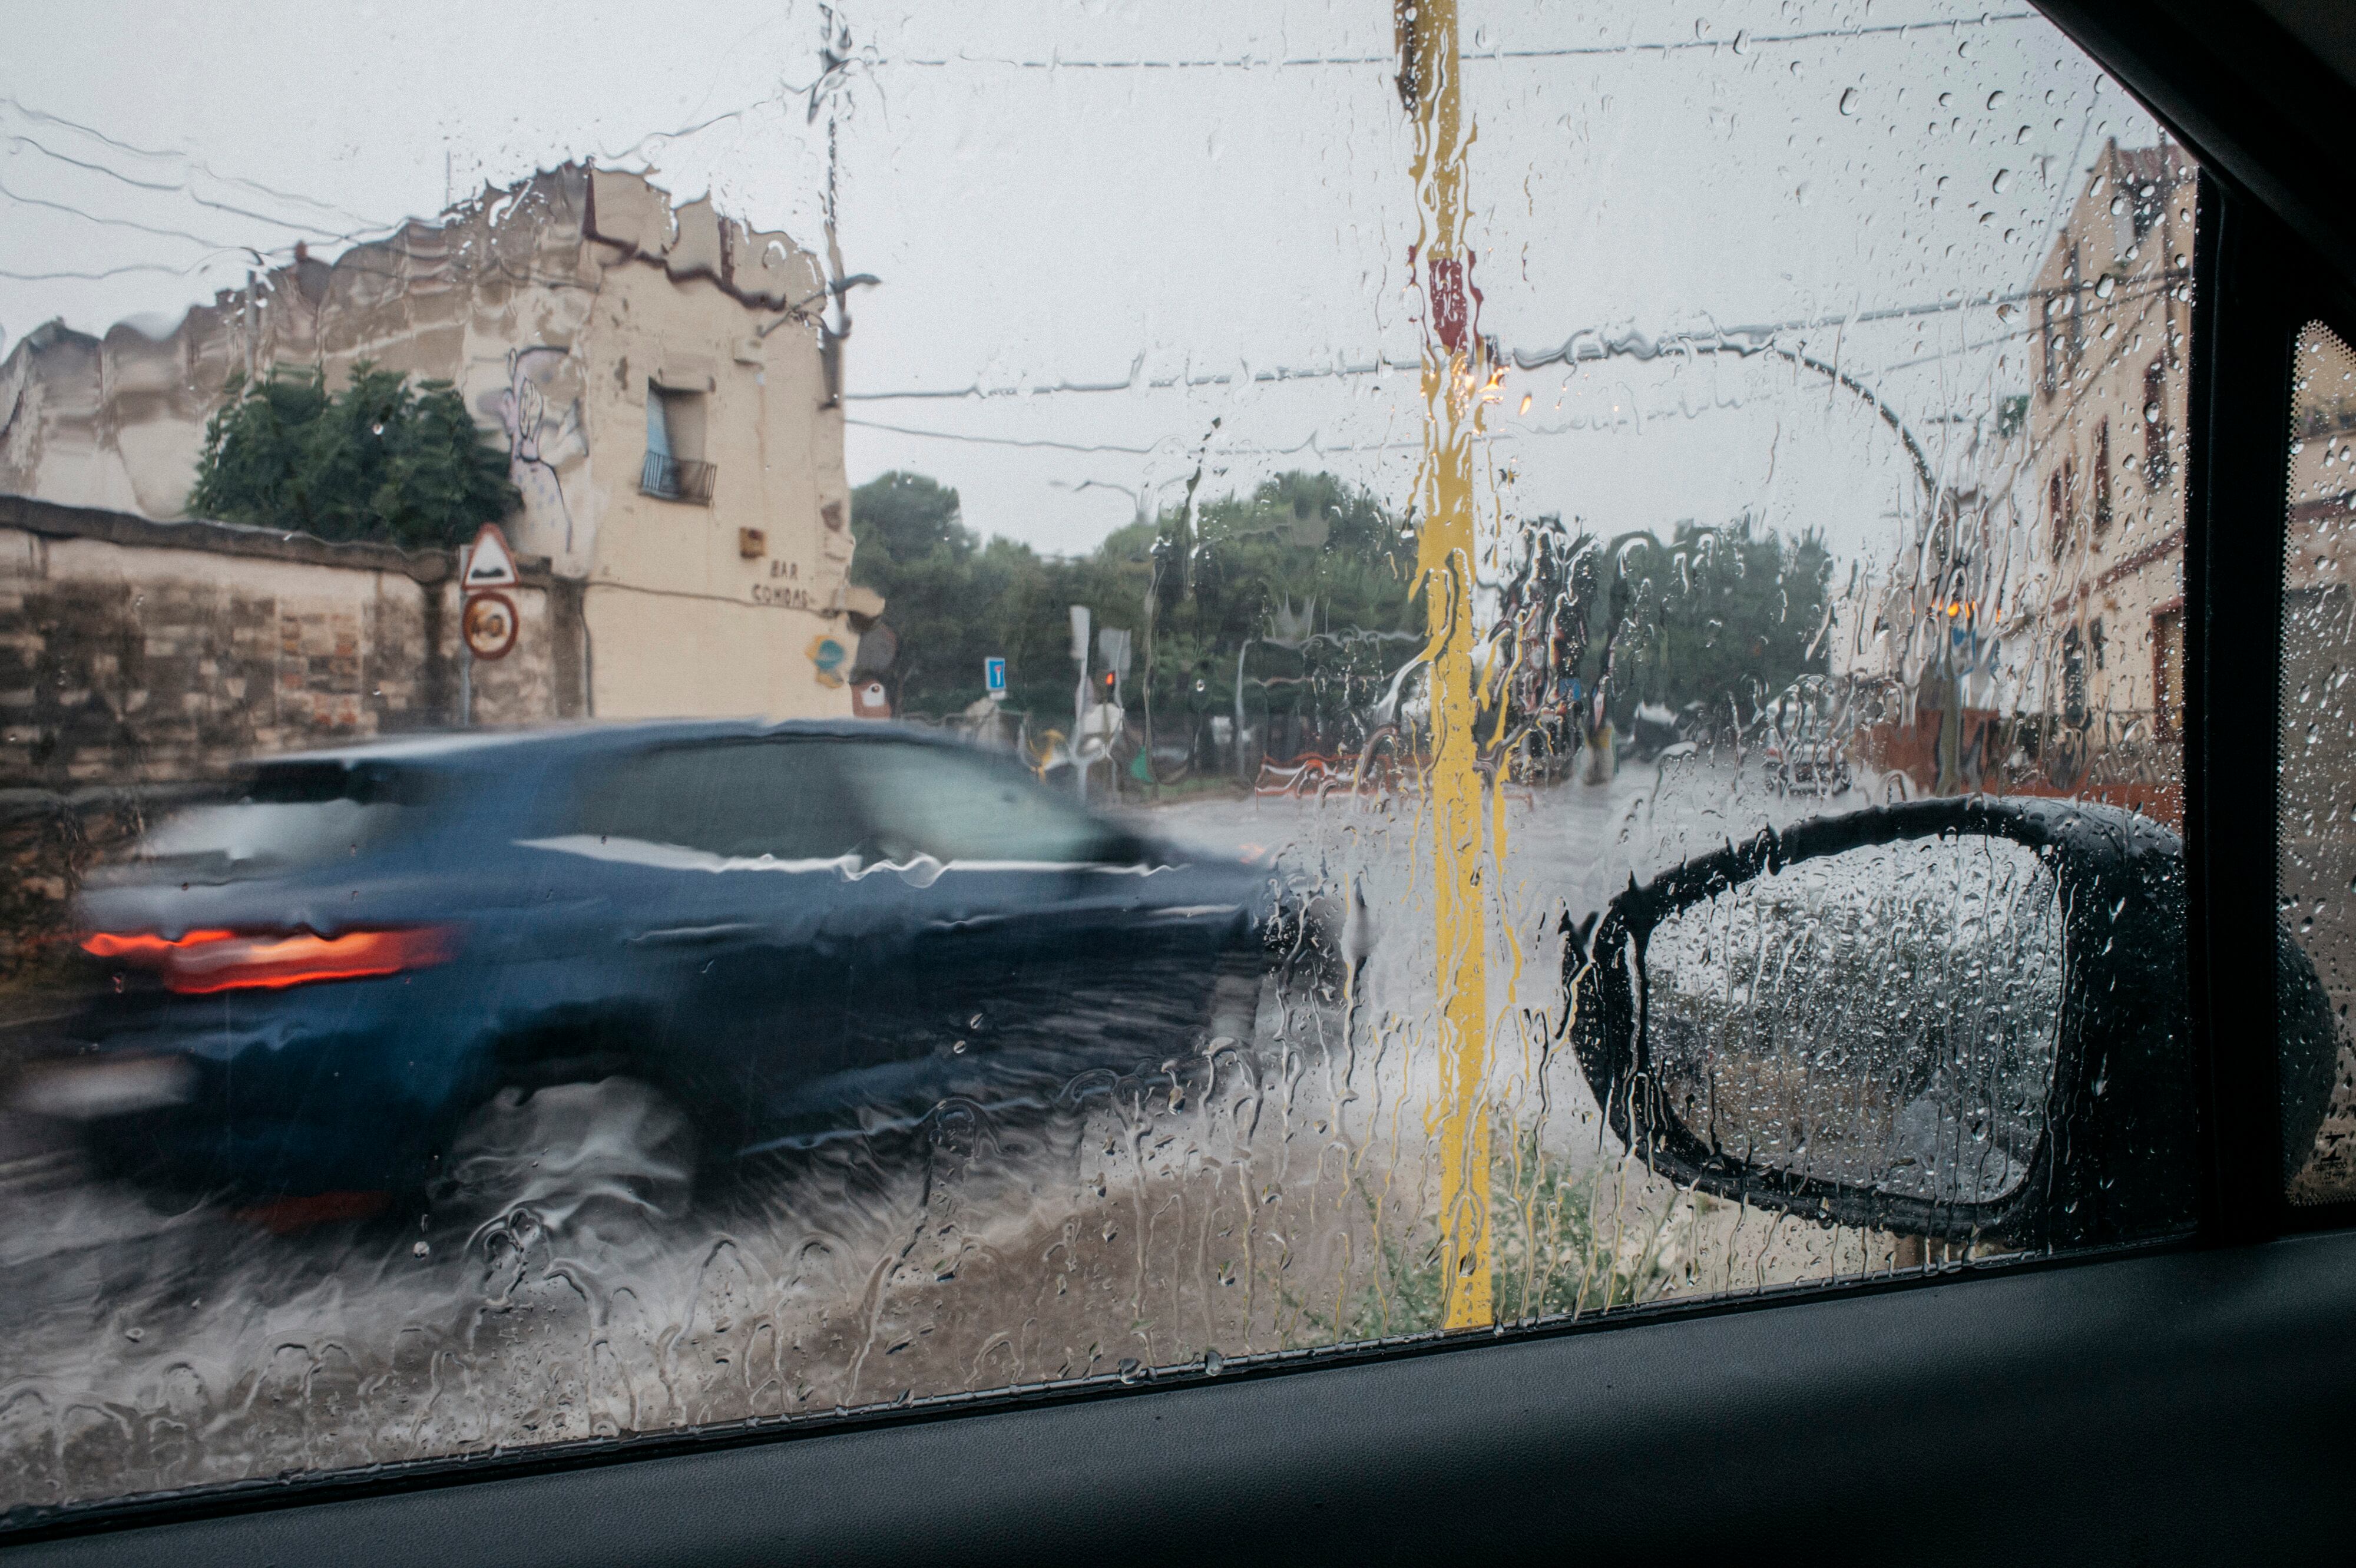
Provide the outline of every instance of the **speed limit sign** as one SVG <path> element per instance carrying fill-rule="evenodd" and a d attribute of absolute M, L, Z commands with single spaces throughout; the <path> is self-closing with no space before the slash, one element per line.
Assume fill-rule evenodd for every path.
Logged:
<path fill-rule="evenodd" d="M 513 603 L 506 595 L 497 592 L 478 592 L 467 596 L 462 620 L 462 631 L 466 646 L 477 660 L 496 660 L 510 651 L 517 642 L 519 618 Z"/>

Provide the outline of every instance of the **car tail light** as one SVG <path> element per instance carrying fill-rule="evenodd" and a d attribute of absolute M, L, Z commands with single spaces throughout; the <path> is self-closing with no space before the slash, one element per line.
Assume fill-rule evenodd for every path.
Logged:
<path fill-rule="evenodd" d="M 204 929 L 169 940 L 151 933 L 94 933 L 83 940 L 81 949 L 95 957 L 121 959 L 138 967 L 159 969 L 166 991 L 197 995 L 240 989 L 281 989 L 329 981 L 382 976 L 434 966 L 455 957 L 456 931 L 444 926 L 350 930 L 329 938 L 310 933 L 261 934 Z"/>

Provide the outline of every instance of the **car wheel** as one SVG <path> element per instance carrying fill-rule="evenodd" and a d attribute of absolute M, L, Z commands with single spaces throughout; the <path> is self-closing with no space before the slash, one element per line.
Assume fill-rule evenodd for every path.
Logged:
<path fill-rule="evenodd" d="M 534 1228 L 549 1231 L 675 1220 L 686 1213 L 693 1197 L 701 1146 L 694 1123 L 665 1092 L 642 1079 L 616 1075 L 594 1081 L 502 1089 L 468 1116 L 453 1137 L 434 1205 L 444 1219 L 466 1221 L 477 1239 L 494 1230 Z"/>

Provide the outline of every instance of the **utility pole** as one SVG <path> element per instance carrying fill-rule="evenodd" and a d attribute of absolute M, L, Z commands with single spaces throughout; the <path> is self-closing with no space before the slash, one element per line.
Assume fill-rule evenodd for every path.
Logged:
<path fill-rule="evenodd" d="M 1076 670 L 1074 724 L 1069 742 L 1078 799 L 1086 801 L 1087 763 L 1081 753 L 1088 710 L 1088 639 L 1091 612 L 1087 606 L 1075 605 L 1068 607 L 1072 638 L 1071 652 Z"/>
<path fill-rule="evenodd" d="M 1254 783 L 1247 769 L 1245 744 L 1246 708 L 1245 703 L 1245 656 L 1253 639 L 1245 638 L 1238 648 L 1235 693 L 1234 735 L 1235 760 L 1237 780 L 1248 787 Z"/>
<path fill-rule="evenodd" d="M 1418 489 L 1420 516 L 1418 567 L 1427 598 L 1432 748 L 1428 793 L 1433 847 L 1440 1116 L 1440 1183 L 1444 1331 L 1487 1327 L 1494 1321 L 1491 1271 L 1485 964 L 1487 925 L 1480 870 L 1484 841 L 1473 695 L 1472 571 L 1475 555 L 1472 446 L 1488 372 L 1487 356 L 1472 317 L 1472 254 L 1465 242 L 1468 124 L 1462 109 L 1456 0 L 1393 0 L 1401 97 L 1413 128 L 1410 167 L 1420 223 L 1413 263 L 1423 297 L 1422 383 L 1426 437 Z"/>
<path fill-rule="evenodd" d="M 839 237 L 839 96 L 845 88 L 853 55 L 849 24 L 840 21 L 831 4 L 819 6 L 821 35 L 818 74 L 809 91 L 806 123 L 815 123 L 823 101 L 827 120 L 826 173 L 823 198 L 823 229 L 834 317 L 830 324 L 820 318 L 821 360 L 826 389 L 825 409 L 840 411 L 842 388 L 841 350 L 853 328 L 848 306 L 848 293 L 853 280 L 847 276 Z"/>
<path fill-rule="evenodd" d="M 246 274 L 245 297 L 243 306 L 245 380 L 250 389 L 258 371 L 257 341 L 260 311 L 257 272 L 250 267 Z"/>

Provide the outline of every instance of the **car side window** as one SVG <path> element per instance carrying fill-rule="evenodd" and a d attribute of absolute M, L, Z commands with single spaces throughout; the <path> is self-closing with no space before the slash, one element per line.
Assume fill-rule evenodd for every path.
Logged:
<path fill-rule="evenodd" d="M 2287 532 L 2284 556 L 2278 823 L 2278 900 L 2282 920 L 2329 998 L 2328 1009 L 2286 1006 L 2281 1022 L 2285 1179 L 2293 1203 L 2316 1204 L 2356 1199 L 2356 1054 L 2351 1054 L 2349 1015 L 2356 998 L 2356 349 L 2323 322 L 2303 329 L 2294 348 L 2293 422 L 2287 439 Z"/>
<path fill-rule="evenodd" d="M 627 757 L 593 775 L 580 797 L 576 832 L 692 849 L 730 859 L 830 860 L 855 853 L 864 834 L 830 758 L 835 747 L 815 741 L 746 741 L 666 746 Z"/>
<path fill-rule="evenodd" d="M 924 854 L 946 863 L 1062 865 L 1102 861 L 1123 854 L 1123 840 L 1100 820 L 1047 791 L 1004 760 L 943 746 L 901 743 L 841 746 L 839 763 L 847 788 L 873 829 L 878 850 L 889 859 Z"/>

